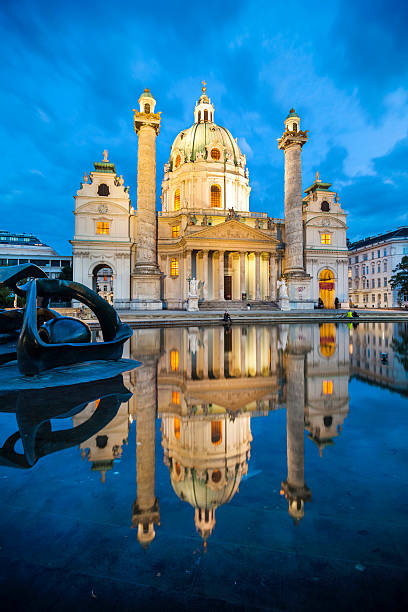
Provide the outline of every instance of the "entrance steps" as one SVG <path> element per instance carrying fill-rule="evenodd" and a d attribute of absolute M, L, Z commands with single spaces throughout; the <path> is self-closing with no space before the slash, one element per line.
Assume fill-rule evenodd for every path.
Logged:
<path fill-rule="evenodd" d="M 207 301 L 199 303 L 199 309 L 202 311 L 219 311 L 223 310 L 232 311 L 240 311 L 247 310 L 248 305 L 250 305 L 250 310 L 260 310 L 264 311 L 269 310 L 280 310 L 278 306 L 275 302 L 263 300 L 256 301 L 250 300 L 207 300 Z"/>

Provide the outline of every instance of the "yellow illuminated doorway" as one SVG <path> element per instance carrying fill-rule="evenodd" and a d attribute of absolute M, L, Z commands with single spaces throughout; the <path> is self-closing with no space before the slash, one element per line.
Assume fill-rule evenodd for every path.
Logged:
<path fill-rule="evenodd" d="M 323 356 L 329 358 L 334 354 L 336 347 L 336 328 L 334 323 L 325 323 L 320 326 L 320 351 Z"/>
<path fill-rule="evenodd" d="M 324 270 L 322 270 L 319 276 L 319 297 L 323 302 L 324 308 L 329 309 L 334 309 L 335 289 L 335 284 L 334 273 L 327 269 Z"/>

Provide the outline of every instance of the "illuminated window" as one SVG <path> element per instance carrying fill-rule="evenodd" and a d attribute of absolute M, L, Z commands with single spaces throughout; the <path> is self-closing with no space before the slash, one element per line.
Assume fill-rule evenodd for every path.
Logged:
<path fill-rule="evenodd" d="M 180 419 L 176 417 L 174 419 L 174 434 L 176 438 L 176 439 L 180 439 Z"/>
<path fill-rule="evenodd" d="M 98 221 L 97 224 L 96 233 L 99 234 L 109 234 L 109 222 L 102 222 Z"/>
<path fill-rule="evenodd" d="M 221 190 L 220 186 L 216 185 L 212 185 L 211 188 L 211 207 L 220 208 L 221 206 Z"/>
<path fill-rule="evenodd" d="M 323 394 L 326 395 L 331 395 L 333 392 L 333 381 L 331 380 L 324 380 L 323 383 Z"/>
<path fill-rule="evenodd" d="M 175 238 L 180 236 L 180 225 L 174 225 L 176 226 L 172 226 L 172 237 Z"/>
<path fill-rule="evenodd" d="M 177 155 L 175 162 L 175 167 L 177 168 L 179 167 L 181 162 L 181 158 L 180 155 Z"/>
<path fill-rule="evenodd" d="M 171 371 L 177 371 L 179 367 L 179 351 L 177 350 L 172 350 L 170 353 L 170 363 Z"/>
<path fill-rule="evenodd" d="M 213 482 L 216 483 L 220 482 L 221 480 L 222 475 L 220 470 L 214 470 L 211 477 Z"/>
<path fill-rule="evenodd" d="M 220 421 L 212 421 L 211 424 L 211 440 L 214 445 L 219 445 L 222 441 L 222 422 Z"/>
<path fill-rule="evenodd" d="M 179 463 L 177 461 L 175 464 L 175 469 L 177 476 L 180 476 L 181 472 L 181 468 Z"/>
<path fill-rule="evenodd" d="M 171 258 L 170 263 L 170 275 L 173 277 L 177 277 L 179 274 L 179 263 L 177 258 Z"/>
<path fill-rule="evenodd" d="M 175 404 L 179 405 L 180 403 L 180 392 L 178 391 L 172 391 L 172 403 Z"/>
<path fill-rule="evenodd" d="M 175 211 L 180 210 L 180 189 L 178 189 L 175 191 L 174 198 L 174 209 Z"/>
<path fill-rule="evenodd" d="M 214 160 L 219 160 L 221 156 L 220 151 L 217 149 L 215 148 L 211 150 L 211 158 Z"/>
<path fill-rule="evenodd" d="M 331 243 L 331 234 L 321 234 L 321 244 L 326 245 L 330 245 Z"/>

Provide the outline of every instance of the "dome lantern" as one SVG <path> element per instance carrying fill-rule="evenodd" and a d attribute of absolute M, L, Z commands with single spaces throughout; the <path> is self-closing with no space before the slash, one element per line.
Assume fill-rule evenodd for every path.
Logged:
<path fill-rule="evenodd" d="M 194 117 L 195 123 L 201 123 L 214 122 L 214 108 L 210 100 L 206 94 L 206 82 L 202 81 L 203 86 L 202 89 L 202 94 L 196 104 L 194 112 Z"/>
<path fill-rule="evenodd" d="M 291 108 L 284 122 L 286 130 L 296 132 L 300 131 L 300 118 L 293 108 Z"/>
<path fill-rule="evenodd" d="M 148 114 L 150 113 L 154 113 L 156 102 L 149 89 L 145 88 L 139 99 L 140 108 L 140 112 Z"/>

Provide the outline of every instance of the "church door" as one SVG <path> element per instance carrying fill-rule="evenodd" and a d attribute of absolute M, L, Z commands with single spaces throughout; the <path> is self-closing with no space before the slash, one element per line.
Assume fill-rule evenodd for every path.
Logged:
<path fill-rule="evenodd" d="M 335 289 L 335 282 L 334 273 L 330 270 L 326 269 L 322 270 L 319 276 L 319 297 L 323 302 L 325 309 L 334 309 Z"/>
<path fill-rule="evenodd" d="M 229 275 L 224 277 L 224 299 L 227 300 L 231 300 L 232 298 L 232 276 Z"/>

